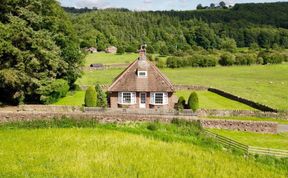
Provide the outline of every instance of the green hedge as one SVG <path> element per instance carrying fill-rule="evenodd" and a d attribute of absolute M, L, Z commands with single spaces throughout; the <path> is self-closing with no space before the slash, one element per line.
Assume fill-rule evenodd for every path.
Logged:
<path fill-rule="evenodd" d="M 88 107 L 96 107 L 97 105 L 97 95 L 96 91 L 94 87 L 90 86 L 86 91 L 85 96 L 85 106 Z"/>

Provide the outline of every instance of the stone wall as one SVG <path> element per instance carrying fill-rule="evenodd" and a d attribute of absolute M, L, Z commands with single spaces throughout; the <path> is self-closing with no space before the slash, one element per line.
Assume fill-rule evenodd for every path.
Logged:
<path fill-rule="evenodd" d="M 245 131 L 265 133 L 277 133 L 277 123 L 269 122 L 261 122 L 245 121 L 223 120 L 201 119 L 196 118 L 198 117 L 192 116 L 184 116 L 162 115 L 158 115 L 136 114 L 119 114 L 121 113 L 116 114 L 96 112 L 63 112 L 64 113 L 58 112 L 24 112 L 18 111 L 20 112 L 0 112 L 0 123 L 16 121 L 44 120 L 55 118 L 60 118 L 64 116 L 69 118 L 76 119 L 93 119 L 97 120 L 102 123 L 120 122 L 135 121 L 153 121 L 157 120 L 163 122 L 171 122 L 172 119 L 177 117 L 177 118 L 189 120 L 199 120 L 204 128 L 221 128 L 225 129 Z"/>
<path fill-rule="evenodd" d="M 242 131 L 254 132 L 265 133 L 277 133 L 278 124 L 273 122 L 261 122 L 257 121 L 257 122 L 250 121 L 246 121 L 228 120 L 216 120 L 208 119 L 206 120 L 200 120 L 201 124 L 204 128 L 211 128 L 224 129 Z"/>

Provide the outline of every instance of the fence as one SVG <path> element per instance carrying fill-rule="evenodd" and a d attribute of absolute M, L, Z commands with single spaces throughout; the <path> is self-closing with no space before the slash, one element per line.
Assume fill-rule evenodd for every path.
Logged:
<path fill-rule="evenodd" d="M 287 157 L 288 159 L 288 150 L 284 150 L 276 149 L 266 148 L 251 146 L 246 145 L 238 142 L 234 140 L 228 138 L 206 130 L 205 131 L 206 135 L 213 138 L 218 142 L 223 145 L 230 148 L 241 151 L 247 154 L 260 155 L 265 155 L 279 157 Z"/>

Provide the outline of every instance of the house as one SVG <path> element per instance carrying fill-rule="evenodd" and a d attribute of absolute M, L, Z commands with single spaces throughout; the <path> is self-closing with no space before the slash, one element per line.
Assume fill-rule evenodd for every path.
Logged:
<path fill-rule="evenodd" d="M 154 109 L 152 108 L 167 109 L 173 109 L 175 104 L 175 99 L 173 95 L 175 91 L 173 86 L 169 79 L 165 77 L 155 65 L 151 62 L 146 59 L 146 50 L 144 45 L 139 51 L 140 57 L 132 63 L 115 79 L 113 83 L 108 89 L 110 105 L 111 108 L 147 108 Z"/>
<path fill-rule="evenodd" d="M 113 54 L 117 53 L 117 48 L 115 46 L 111 46 L 105 49 L 106 54 L 107 53 L 111 53 Z"/>

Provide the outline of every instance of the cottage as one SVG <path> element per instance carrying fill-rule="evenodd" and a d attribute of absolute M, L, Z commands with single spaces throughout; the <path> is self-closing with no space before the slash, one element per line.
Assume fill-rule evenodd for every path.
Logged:
<path fill-rule="evenodd" d="M 88 48 L 85 48 L 85 51 L 88 52 L 93 53 L 97 53 L 98 52 L 97 49 L 98 48 L 92 47 Z"/>
<path fill-rule="evenodd" d="M 117 77 L 112 85 L 108 89 L 111 108 L 150 108 L 173 109 L 175 104 L 173 94 L 175 92 L 174 88 L 172 84 L 160 71 L 154 64 L 146 59 L 146 49 L 143 45 L 139 51 L 140 57 L 132 63 Z"/>
<path fill-rule="evenodd" d="M 111 46 L 105 49 L 106 54 L 107 53 L 111 53 L 113 54 L 117 53 L 117 47 L 113 46 Z"/>

